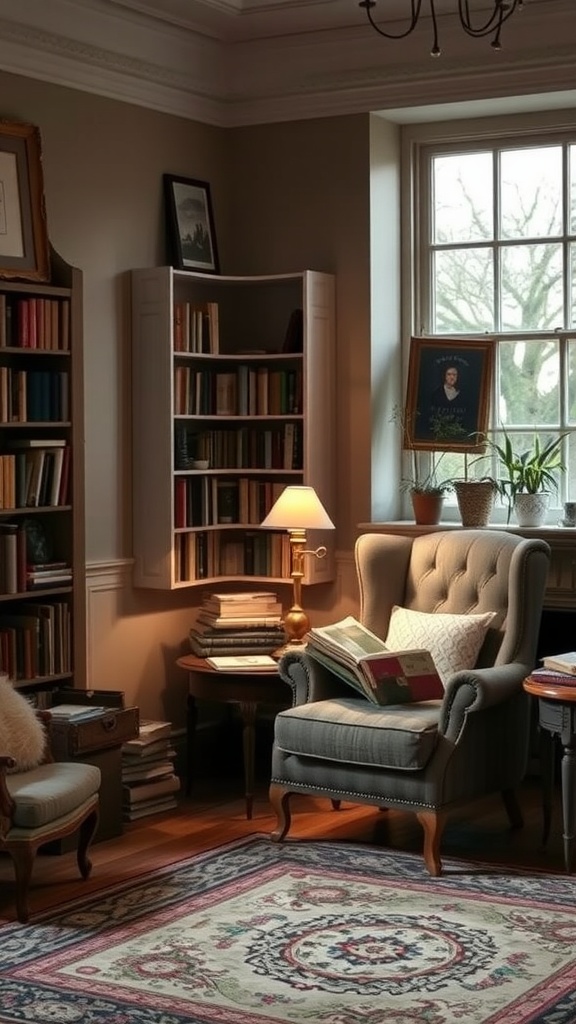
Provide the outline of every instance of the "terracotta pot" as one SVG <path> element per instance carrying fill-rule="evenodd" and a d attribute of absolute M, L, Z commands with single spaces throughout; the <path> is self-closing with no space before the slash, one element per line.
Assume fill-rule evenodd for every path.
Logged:
<path fill-rule="evenodd" d="M 441 516 L 443 505 L 443 494 L 436 492 L 422 492 L 411 490 L 411 497 L 415 520 L 416 524 L 423 525 L 435 525 L 439 523 Z"/>

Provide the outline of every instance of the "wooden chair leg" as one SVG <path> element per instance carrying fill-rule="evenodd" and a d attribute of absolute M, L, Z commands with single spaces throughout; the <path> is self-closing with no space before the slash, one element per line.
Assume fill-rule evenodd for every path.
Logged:
<path fill-rule="evenodd" d="M 332 807 L 334 811 L 339 811 L 341 808 L 341 800 L 338 800 L 332 799 L 331 802 Z"/>
<path fill-rule="evenodd" d="M 503 790 L 502 797 L 508 818 L 513 829 L 518 829 L 523 827 L 524 822 L 522 812 L 515 791 L 511 790 Z"/>
<path fill-rule="evenodd" d="M 79 830 L 79 839 L 77 851 L 77 864 L 83 879 L 87 879 L 92 871 L 92 864 L 88 854 L 88 850 L 97 828 L 99 816 L 96 808 L 84 819 Z"/>
<path fill-rule="evenodd" d="M 269 797 L 270 803 L 277 817 L 277 827 L 271 834 L 271 839 L 275 842 L 280 842 L 287 835 L 291 822 L 291 816 L 289 803 L 291 794 L 289 790 L 276 784 L 271 784 L 269 791 Z"/>
<path fill-rule="evenodd" d="M 425 865 L 430 875 L 436 877 L 440 875 L 442 870 L 440 855 L 440 844 L 447 818 L 445 814 L 432 811 L 419 811 L 416 815 L 424 831 L 424 845 L 423 852 Z"/>
<path fill-rule="evenodd" d="M 8 846 L 7 850 L 13 860 L 15 875 L 15 891 L 16 915 L 19 922 L 24 924 L 28 922 L 29 916 L 28 894 L 36 852 L 36 846 L 31 843 L 20 843 L 16 846 Z"/>

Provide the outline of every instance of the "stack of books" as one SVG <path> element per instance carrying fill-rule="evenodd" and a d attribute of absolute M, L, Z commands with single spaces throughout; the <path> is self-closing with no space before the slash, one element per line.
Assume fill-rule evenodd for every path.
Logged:
<path fill-rule="evenodd" d="M 171 722 L 144 720 L 140 724 L 138 737 L 122 744 L 122 768 L 123 820 L 130 821 L 177 807 L 176 794 L 180 788 L 180 781 L 174 770 L 174 762 L 175 752 L 170 742 Z"/>
<path fill-rule="evenodd" d="M 282 607 L 276 594 L 270 591 L 252 591 L 233 593 L 212 593 L 205 596 L 197 614 L 196 622 L 189 632 L 189 640 L 192 653 L 201 658 L 238 653 L 245 655 L 270 654 L 285 643 L 285 635 L 282 618 Z"/>
<path fill-rule="evenodd" d="M 542 667 L 534 670 L 530 675 L 530 677 L 541 683 L 546 683 L 558 685 L 576 686 L 576 651 L 555 655 L 547 656 L 542 659 Z"/>

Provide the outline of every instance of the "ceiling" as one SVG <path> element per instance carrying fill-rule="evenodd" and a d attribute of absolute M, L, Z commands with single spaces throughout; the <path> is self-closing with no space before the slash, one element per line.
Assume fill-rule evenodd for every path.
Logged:
<path fill-rule="evenodd" d="M 393 42 L 382 38 L 370 27 L 357 0 L 49 0 L 2 0 L 0 7 L 0 69 L 88 91 L 211 124 L 231 126 L 372 111 L 395 111 L 391 116 L 398 121 L 443 116 L 468 116 L 480 98 L 482 114 L 505 102 L 508 110 L 533 106 L 575 106 L 573 56 L 576 45 L 576 10 L 573 0 L 525 0 L 524 9 L 504 27 L 502 53 L 494 54 L 487 39 L 471 40 L 462 31 L 455 16 L 457 0 L 436 0 L 443 56 L 430 58 L 431 30 L 427 2 L 421 24 L 408 39 Z M 377 0 L 374 17 L 394 30 L 404 25 L 409 0 Z M 491 0 L 468 0 L 478 16 L 491 7 Z"/>

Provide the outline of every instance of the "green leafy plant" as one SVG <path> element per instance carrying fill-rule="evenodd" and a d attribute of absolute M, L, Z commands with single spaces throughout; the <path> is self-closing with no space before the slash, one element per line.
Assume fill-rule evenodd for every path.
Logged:
<path fill-rule="evenodd" d="M 439 468 L 446 452 L 433 450 L 422 451 L 406 443 L 407 436 L 405 411 L 401 406 L 395 406 L 392 414 L 391 421 L 396 423 L 401 430 L 404 450 L 408 451 L 410 456 L 410 476 L 402 478 L 400 485 L 402 490 L 425 494 L 445 494 L 452 490 L 452 482 L 450 478 L 442 479 L 439 474 Z"/>
<path fill-rule="evenodd" d="M 509 521 L 516 495 L 522 493 L 535 494 L 550 490 L 557 491 L 556 473 L 565 471 L 566 467 L 562 460 L 562 442 L 565 435 L 560 435 L 543 445 L 538 435 L 534 435 L 533 445 L 524 451 L 516 451 L 509 436 L 504 432 L 503 444 L 499 444 L 489 437 L 483 438 L 487 446 L 496 456 L 504 474 L 496 478 L 496 486 L 499 494 L 507 504 Z"/>

